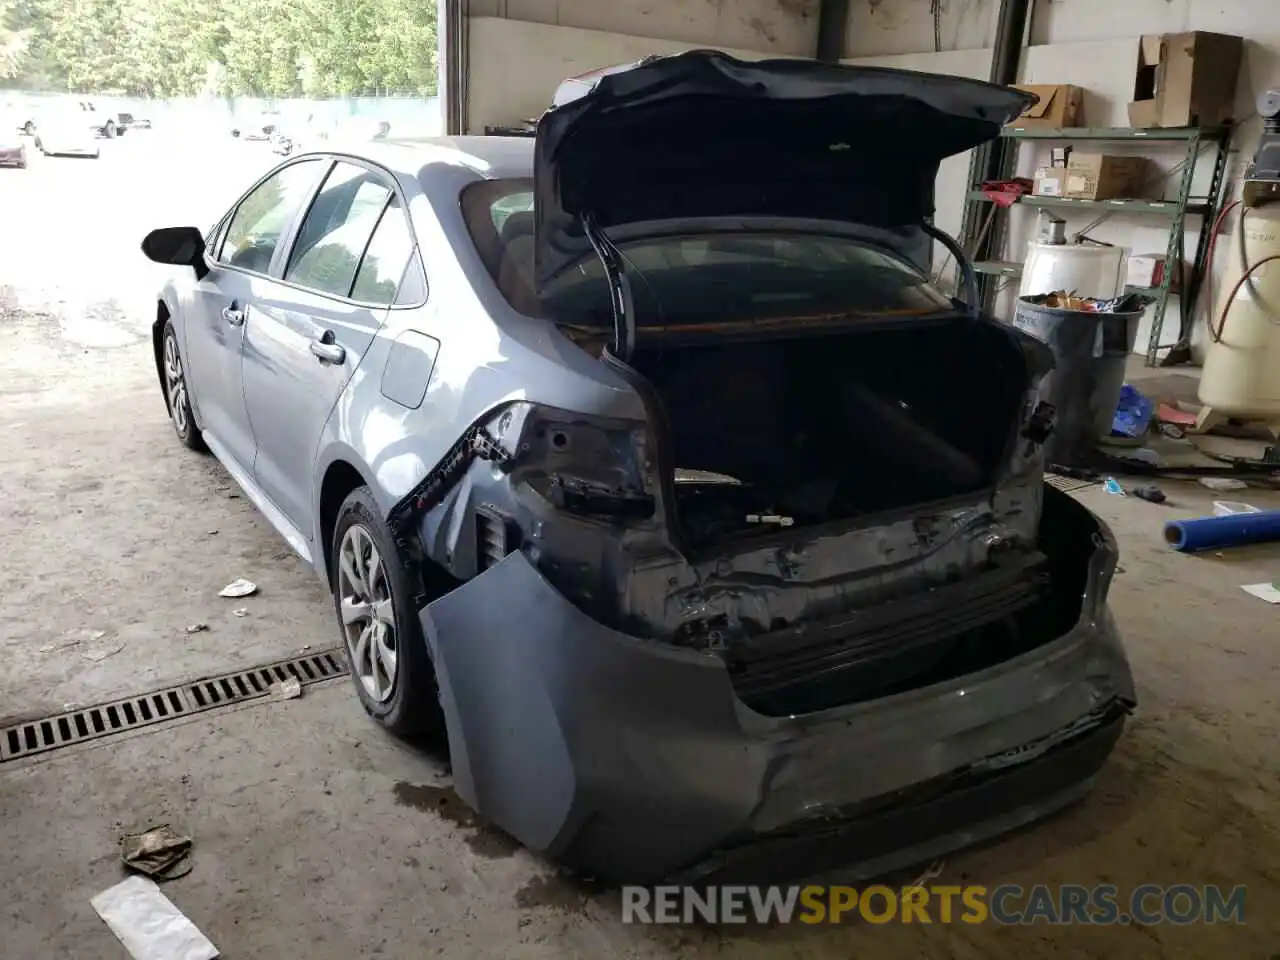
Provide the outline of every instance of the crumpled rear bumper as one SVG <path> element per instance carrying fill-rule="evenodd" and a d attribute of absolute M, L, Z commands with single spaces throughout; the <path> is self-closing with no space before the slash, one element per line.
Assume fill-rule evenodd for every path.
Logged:
<path fill-rule="evenodd" d="M 532 850 L 549 853 L 599 877 L 640 882 L 727 868 L 742 877 L 751 850 L 770 851 L 768 875 L 775 879 L 793 860 L 800 873 L 837 869 L 849 878 L 895 869 L 990 837 L 1037 819 L 1083 795 L 1114 744 L 1134 695 L 1130 670 L 1109 612 L 1028 654 L 953 682 L 804 716 L 768 718 L 742 705 L 718 657 L 632 638 L 591 620 L 558 593 L 519 551 L 423 610 L 421 619 L 436 665 L 457 790 L 464 801 Z"/>

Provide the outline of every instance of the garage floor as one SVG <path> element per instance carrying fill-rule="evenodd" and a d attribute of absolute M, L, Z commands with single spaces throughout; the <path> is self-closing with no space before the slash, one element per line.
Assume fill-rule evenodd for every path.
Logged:
<path fill-rule="evenodd" d="M 298 701 L 259 701 L 1 766 L 0 954 L 20 960 L 126 957 L 89 905 L 89 897 L 120 879 L 117 839 L 126 830 L 169 821 L 195 837 L 195 869 L 164 890 L 229 957 L 615 957 L 1267 957 L 1280 950 L 1280 757 L 1273 748 L 1280 714 L 1280 609 L 1244 594 L 1238 585 L 1276 578 L 1280 551 L 1263 547 L 1199 558 L 1173 554 L 1160 540 L 1164 518 L 1205 513 L 1212 496 L 1200 487 L 1168 484 L 1172 504 L 1160 507 L 1090 489 L 1078 495 L 1113 525 L 1124 555 L 1112 599 L 1139 680 L 1140 711 L 1089 800 L 1048 824 L 946 862 L 937 883 L 1247 884 L 1247 926 L 1085 928 L 850 925 L 726 931 L 624 926 L 617 892 L 582 888 L 469 818 L 449 792 L 447 773 L 431 751 L 389 741 L 365 719 L 345 678 L 310 685 Z M 1 498 L 9 521 L 0 530 L 0 724 L 337 644 L 327 596 L 212 460 L 181 449 L 166 422 L 144 333 L 147 268 L 133 252 L 144 225 L 216 214 L 224 197 L 213 190 L 200 211 L 147 207 L 141 185 L 165 165 L 130 136 L 96 166 L 68 161 L 77 181 L 68 187 L 59 168 L 56 189 L 100 219 L 81 237 L 39 217 L 39 189 L 54 190 L 54 161 L 34 167 L 21 191 L 0 177 L 0 208 L 19 211 L 32 227 L 19 238 L 0 229 L 0 327 L 9 351 L 0 374 Z M 244 601 L 217 598 L 219 588 L 241 575 L 257 582 L 260 593 Z M 138 200 L 106 220 L 103 189 Z M 240 154 L 218 164 L 262 165 L 266 157 Z M 1250 491 L 1252 503 L 1280 507 L 1280 496 Z"/>

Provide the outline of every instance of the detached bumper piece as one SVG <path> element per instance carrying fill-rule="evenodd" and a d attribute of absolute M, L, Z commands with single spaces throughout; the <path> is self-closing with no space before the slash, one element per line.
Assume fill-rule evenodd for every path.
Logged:
<path fill-rule="evenodd" d="M 767 716 L 744 703 L 725 664 L 716 654 L 635 638 L 596 621 L 565 599 L 519 549 L 423 609 L 419 617 L 435 664 L 457 792 L 471 808 L 527 846 L 601 880 L 646 884 L 697 870 L 711 858 L 738 865 L 741 849 L 764 844 L 769 875 L 851 859 L 877 870 L 893 869 L 986 839 L 1045 815 L 1082 795 L 1120 733 L 1119 714 L 1135 699 L 1131 674 L 1110 615 L 1086 618 L 1062 637 L 1012 660 L 924 689 L 792 716 Z M 1006 611 L 1005 590 L 994 581 L 977 595 Z M 899 857 L 879 854 L 906 845 Z M 969 613 L 986 617 L 979 603 Z"/>
<path fill-rule="evenodd" d="M 976 764 L 965 770 L 865 804 L 841 817 L 754 837 L 744 845 L 720 851 L 681 877 L 691 882 L 720 884 L 763 884 L 814 879 L 847 882 L 862 881 L 915 865 L 1028 825 L 1083 798 L 1123 732 L 1128 707 L 1116 701 L 1096 716 L 1097 725 L 1074 735 L 1036 757 L 1033 743 L 1025 748 L 1033 759 L 1001 765 Z"/>

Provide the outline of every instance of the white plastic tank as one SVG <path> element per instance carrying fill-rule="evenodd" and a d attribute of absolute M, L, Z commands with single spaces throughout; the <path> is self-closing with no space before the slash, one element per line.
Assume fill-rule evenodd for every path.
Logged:
<path fill-rule="evenodd" d="M 1215 294 L 1210 317 L 1210 333 L 1220 332 L 1220 339 L 1209 337 L 1199 389 L 1199 399 L 1206 409 L 1200 416 L 1201 430 L 1226 417 L 1242 417 L 1280 426 L 1280 259 L 1262 263 L 1272 257 L 1280 258 L 1280 203 L 1245 210 L 1229 237 L 1227 249 L 1222 255 L 1223 274 L 1214 280 Z M 1240 280 L 1252 265 L 1258 265 L 1242 285 Z"/>
<path fill-rule="evenodd" d="M 1128 251 L 1124 247 L 1089 244 L 1056 244 L 1033 240 L 1029 245 L 1018 296 L 1032 296 L 1064 291 L 1083 297 L 1109 299 L 1119 296 L 1123 291 L 1127 266 Z"/>

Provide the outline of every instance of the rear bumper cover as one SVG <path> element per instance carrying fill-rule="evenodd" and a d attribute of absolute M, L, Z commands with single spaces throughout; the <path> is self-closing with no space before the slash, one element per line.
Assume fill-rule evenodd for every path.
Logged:
<path fill-rule="evenodd" d="M 19 144 L 14 146 L 0 146 L 0 165 L 23 165 L 26 161 L 25 145 Z"/>
<path fill-rule="evenodd" d="M 1063 637 L 986 671 L 933 687 L 798 717 L 761 716 L 741 703 L 718 657 L 628 637 L 592 620 L 561 596 L 519 551 L 422 610 L 421 620 L 436 666 L 458 794 L 473 808 L 531 849 L 550 854 L 596 876 L 635 882 L 749 869 L 750 851 L 769 851 L 768 877 L 777 878 L 792 859 L 800 872 L 837 871 L 849 878 L 871 875 L 963 847 L 1038 819 L 1084 795 L 1121 731 L 1124 710 L 1134 700 L 1133 680 L 1114 623 L 1105 608 Z"/>

